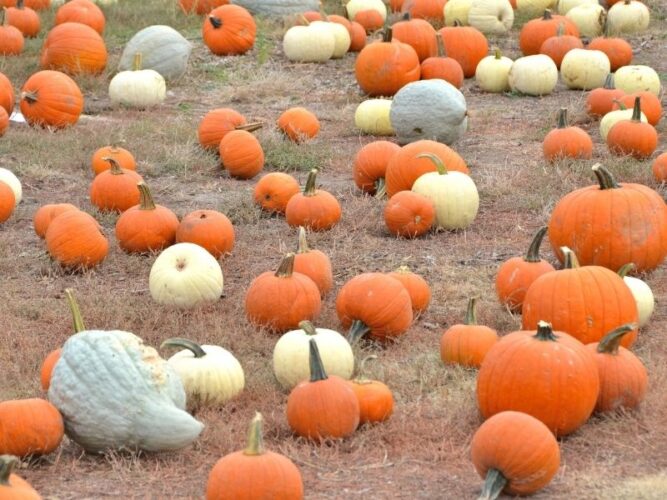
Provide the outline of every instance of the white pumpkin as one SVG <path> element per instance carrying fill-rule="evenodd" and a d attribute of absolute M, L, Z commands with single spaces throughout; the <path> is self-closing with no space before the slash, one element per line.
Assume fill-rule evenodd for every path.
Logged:
<path fill-rule="evenodd" d="M 531 18 L 535 18 L 541 16 L 546 9 L 550 9 L 555 4 L 556 0 L 516 0 L 517 12 L 523 16 Z"/>
<path fill-rule="evenodd" d="M 280 16 L 302 13 L 308 11 L 318 11 L 320 3 L 319 0 L 232 0 L 230 3 L 241 6 L 254 14 L 258 14 Z"/>
<path fill-rule="evenodd" d="M 558 14 L 563 15 L 567 14 L 572 9 L 581 5 L 590 4 L 595 5 L 599 5 L 598 0 L 558 0 L 556 4 L 557 8 Z"/>
<path fill-rule="evenodd" d="M 423 153 L 416 157 L 427 157 L 435 163 L 437 171 L 421 175 L 414 183 L 411 190 L 426 197 L 434 203 L 436 214 L 435 224 L 437 228 L 449 230 L 465 229 L 472 223 L 477 214 L 479 206 L 479 195 L 474 181 L 466 174 L 455 171 L 447 172 L 446 167 L 442 162 L 439 157 L 431 153 Z"/>
<path fill-rule="evenodd" d="M 166 83 L 163 77 L 156 71 L 149 69 L 146 70 L 142 69 L 142 56 L 139 52 L 135 56 L 134 66 L 132 71 L 124 71 L 116 74 L 109 83 L 109 94 L 111 102 L 115 104 L 121 104 L 129 107 L 142 108 L 148 108 L 162 103 L 166 97 Z"/>
<path fill-rule="evenodd" d="M 468 22 L 470 26 L 474 27 L 485 34 L 503 34 L 510 30 L 514 21 L 514 12 L 509 0 L 472 0 L 468 15 Z"/>
<path fill-rule="evenodd" d="M 638 323 L 640 327 L 646 326 L 654 310 L 655 302 L 653 293 L 649 285 L 642 280 L 638 278 L 627 276 L 628 272 L 635 268 L 634 264 L 628 264 L 620 268 L 618 272 L 630 290 L 636 302 L 638 311 Z"/>
<path fill-rule="evenodd" d="M 153 69 L 162 75 L 166 80 L 177 79 L 185 73 L 192 46 L 181 34 L 169 26 L 159 25 L 154 25 L 141 30 L 132 37 L 126 45 L 121 56 L 118 69 L 122 71 L 130 70 L 133 66 L 135 53 L 142 53 L 142 69 Z"/>
<path fill-rule="evenodd" d="M 324 62 L 330 59 L 333 55 L 335 48 L 335 38 L 331 30 L 310 26 L 294 26 L 287 30 L 283 38 L 283 50 L 287 58 L 292 61 L 305 62 Z"/>
<path fill-rule="evenodd" d="M 333 330 L 321 328 L 315 328 L 309 321 L 303 321 L 300 325 L 300 329 L 290 331 L 281 336 L 274 348 L 273 355 L 273 369 L 276 379 L 284 390 L 289 391 L 299 383 L 310 378 L 309 351 L 309 342 L 311 338 L 315 340 L 324 366 L 325 372 L 329 375 L 336 375 L 346 380 L 352 377 L 354 369 L 354 355 L 350 345 L 344 336 Z"/>
<path fill-rule="evenodd" d="M 587 90 L 602 87 L 610 71 L 610 62 L 607 55 L 602 51 L 576 48 L 567 52 L 563 58 L 560 69 L 563 82 L 571 89 L 580 89 Z"/>
<path fill-rule="evenodd" d="M 468 20 L 468 16 L 473 0 L 448 0 L 444 7 L 444 17 L 446 26 L 453 26 L 457 20 L 461 25 L 465 26 L 469 24 Z"/>
<path fill-rule="evenodd" d="M 651 67 L 643 65 L 630 65 L 619 68 L 614 74 L 614 83 L 616 88 L 620 89 L 629 94 L 641 91 L 648 91 L 659 97 L 661 92 L 661 82 L 658 73 Z"/>
<path fill-rule="evenodd" d="M 191 408 L 219 405 L 235 397 L 244 389 L 245 379 L 243 370 L 239 362 L 230 352 L 219 346 L 213 345 L 199 345 L 189 340 L 180 338 L 172 338 L 163 342 L 160 348 L 171 347 L 183 347 L 184 349 L 171 356 L 167 361 L 179 375 L 183 384 L 187 399 L 187 406 Z"/>
<path fill-rule="evenodd" d="M 334 50 L 331 58 L 338 59 L 343 57 L 348 51 L 351 44 L 351 40 L 349 32 L 346 27 L 338 23 L 319 21 L 315 21 L 309 24 L 314 28 L 329 29 L 334 37 Z"/>
<path fill-rule="evenodd" d="M 609 35 L 628 34 L 636 33 L 645 31 L 648 27 L 650 22 L 650 12 L 646 5 L 639 1 L 635 0 L 623 0 L 613 5 L 609 10 L 607 14 L 607 27 Z"/>
<path fill-rule="evenodd" d="M 573 22 L 577 27 L 581 36 L 594 37 L 602 35 L 606 18 L 606 11 L 601 5 L 592 3 L 586 3 L 571 9 L 565 16 Z"/>
<path fill-rule="evenodd" d="M 625 120 L 632 120 L 633 109 L 628 109 L 622 110 L 618 109 L 610 112 L 604 115 L 600 121 L 599 129 L 602 140 L 606 143 L 606 139 L 609 132 L 614 125 L 620 121 Z M 647 123 L 648 121 L 643 111 L 641 114 L 641 121 Z"/>
<path fill-rule="evenodd" d="M 393 135 L 394 133 L 391 123 L 390 115 L 392 100 L 388 99 L 369 99 L 359 104 L 355 112 L 354 118 L 356 127 L 363 133 L 372 135 L 385 136 Z"/>
<path fill-rule="evenodd" d="M 513 62 L 510 58 L 503 56 L 500 50 L 496 48 L 495 54 L 484 58 L 478 63 L 475 74 L 475 79 L 479 87 L 486 92 L 499 93 L 510 90 L 509 81 L 509 72 L 512 66 Z"/>
<path fill-rule="evenodd" d="M 149 287 L 151 295 L 155 301 L 161 304 L 172 305 L 182 308 L 191 308 L 201 303 L 218 300 L 223 292 L 223 276 L 221 268 L 217 260 L 206 250 L 200 246 L 193 243 L 178 243 L 162 251 L 153 264 L 149 276 Z"/>
<path fill-rule="evenodd" d="M 369 10 L 373 9 L 378 11 L 385 22 L 387 15 L 387 9 L 385 3 L 381 0 L 351 0 L 345 5 L 348 19 L 353 20 L 358 12 L 365 10 Z"/>
<path fill-rule="evenodd" d="M 520 57 L 513 63 L 508 76 L 509 85 L 512 90 L 527 95 L 538 96 L 550 94 L 556 87 L 558 80 L 558 70 L 556 65 L 550 57 L 542 54 Z"/>
<path fill-rule="evenodd" d="M 185 411 L 186 395 L 179 376 L 169 364 L 159 356 L 156 350 L 143 344 L 140 338 L 129 332 L 88 330 L 72 335 L 63 346 L 60 357 L 53 370 L 48 393 L 48 400 L 57 407 L 63 417 L 67 435 L 89 452 L 101 452 L 112 449 L 159 451 L 180 449 L 193 442 L 203 429 L 203 425 Z"/>
<path fill-rule="evenodd" d="M 16 175 L 12 172 L 6 168 L 0 167 L 0 182 L 6 183 L 14 193 L 15 201 L 15 205 L 21 202 L 22 198 L 22 185 L 20 181 Z"/>
<path fill-rule="evenodd" d="M 433 79 L 408 83 L 395 94 L 391 105 L 390 121 L 400 144 L 404 144 L 423 139 L 428 139 L 450 144 L 454 142 L 464 134 L 468 125 L 466 100 L 462 93 L 455 87 L 448 82 L 438 79 Z"/>

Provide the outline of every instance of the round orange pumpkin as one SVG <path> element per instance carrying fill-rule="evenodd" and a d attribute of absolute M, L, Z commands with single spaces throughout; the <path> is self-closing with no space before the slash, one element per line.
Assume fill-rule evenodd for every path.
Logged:
<path fill-rule="evenodd" d="M 646 159 L 652 155 L 656 148 L 658 143 L 658 134 L 655 128 L 649 123 L 645 123 L 641 121 L 641 97 L 636 96 L 631 120 L 622 120 L 613 125 L 608 134 L 606 140 L 609 150 L 614 154 L 620 156 L 631 156 L 637 159 Z"/>
<path fill-rule="evenodd" d="M 444 44 L 447 49 L 447 55 L 452 58 L 458 61 L 466 78 L 470 78 L 475 76 L 477 66 L 482 59 L 488 55 L 489 49 L 488 42 L 483 33 L 473 27 L 467 26 L 463 26 L 456 20 L 454 26 L 442 28 L 439 32 L 443 39 Z"/>
<path fill-rule="evenodd" d="M 90 195 L 91 203 L 100 210 L 105 211 L 112 211 L 123 212 L 133 206 L 137 205 L 140 201 L 140 194 L 136 187 L 138 183 L 143 181 L 142 177 L 134 171 L 121 168 L 117 161 L 110 157 L 104 157 L 112 167 L 102 172 L 94 178 L 90 188 Z"/>
<path fill-rule="evenodd" d="M 36 37 L 40 30 L 41 24 L 39 16 L 34 10 L 29 7 L 26 7 L 23 0 L 18 0 L 15 7 L 10 7 L 6 9 L 5 15 L 7 24 L 14 26 L 26 37 L 31 38 Z"/>
<path fill-rule="evenodd" d="M 360 419 L 359 424 L 370 423 L 377 423 L 385 421 L 393 414 L 394 404 L 393 394 L 387 385 L 379 381 L 366 378 L 365 373 L 365 365 L 368 360 L 378 358 L 374 355 L 369 355 L 362 360 L 360 364 L 358 377 L 354 379 L 350 382 L 353 390 L 359 402 L 360 412 Z"/>
<path fill-rule="evenodd" d="M 304 227 L 299 227 L 298 246 L 294 261 L 294 271 L 310 277 L 317 286 L 322 296 L 326 295 L 331 289 L 333 285 L 333 278 L 331 261 L 325 253 L 319 250 L 310 249 L 306 237 L 306 232 Z"/>
<path fill-rule="evenodd" d="M 588 159 L 592 157 L 593 143 L 591 137 L 581 128 L 574 126 L 569 126 L 567 122 L 567 108 L 560 108 L 558 115 L 557 128 L 550 131 L 545 137 L 543 141 L 543 153 L 546 160 L 552 162 L 566 158 L 578 159 L 579 158 Z"/>
<path fill-rule="evenodd" d="M 77 267 L 90 268 L 102 262 L 108 254 L 109 245 L 100 225 L 92 216 L 79 210 L 68 210 L 61 213 L 51 220 L 45 235 L 45 239 L 48 251 L 52 258 L 59 262 L 62 266 L 77 268 Z"/>
<path fill-rule="evenodd" d="M 5 14 L 5 8 L 0 11 L 0 55 L 6 56 L 15 55 L 20 55 L 22 52 L 25 44 L 25 40 L 23 35 L 19 29 L 9 24 Z"/>
<path fill-rule="evenodd" d="M 327 191 L 316 188 L 316 183 L 317 169 L 312 169 L 309 174 L 306 184 L 302 193 L 298 193 L 292 196 L 289 200 L 286 207 L 285 212 L 287 222 L 290 226 L 295 227 L 303 226 L 315 231 L 322 231 L 330 229 L 338 223 L 341 217 L 341 206 L 337 199 Z"/>
<path fill-rule="evenodd" d="M 662 183 L 667 182 L 667 152 L 659 155 L 654 161 L 652 165 L 652 170 L 654 177 L 655 181 Z"/>
<path fill-rule="evenodd" d="M 53 219 L 65 211 L 78 210 L 77 207 L 69 203 L 64 203 L 60 204 L 49 204 L 41 206 L 35 213 L 33 219 L 33 224 L 36 235 L 42 239 L 45 237 L 48 227 Z"/>
<path fill-rule="evenodd" d="M 202 29 L 202 35 L 205 45 L 216 55 L 237 55 L 244 54 L 254 46 L 256 32 L 256 25 L 253 17 L 246 9 L 237 5 L 222 5 L 210 11 L 206 17 Z"/>
<path fill-rule="evenodd" d="M 297 180 L 289 174 L 278 172 L 272 172 L 265 175 L 259 180 L 254 189 L 254 201 L 263 209 L 270 212 L 284 213 L 287 205 L 292 196 L 300 192 L 300 187 Z"/>
<path fill-rule="evenodd" d="M 367 9 L 358 11 L 357 12 L 354 17 L 354 21 L 363 27 L 364 31 L 367 33 L 371 33 L 383 27 L 384 23 L 382 16 L 378 10 L 374 9 Z"/>
<path fill-rule="evenodd" d="M 55 22 L 56 25 L 62 24 L 66 22 L 78 22 L 89 26 L 102 36 L 106 22 L 105 17 L 103 12 L 96 4 L 89 0 L 72 0 L 59 7 L 56 13 Z"/>
<path fill-rule="evenodd" d="M 392 235 L 410 238 L 415 238 L 428 232 L 433 225 L 435 218 L 435 208 L 432 200 L 420 194 L 410 191 L 400 191 L 390 198 L 387 203 L 384 210 L 384 217 L 385 223 L 389 231 Z"/>
<path fill-rule="evenodd" d="M 409 45 L 415 50 L 419 59 L 420 63 L 438 54 L 438 47 L 436 41 L 436 31 L 430 23 L 422 19 L 404 19 L 404 20 L 396 22 L 391 26 L 392 34 L 391 41 L 396 40 Z M 421 68 L 423 71 L 423 64 Z"/>
<path fill-rule="evenodd" d="M 231 222 L 223 213 L 213 210 L 196 210 L 183 217 L 176 231 L 175 240 L 177 243 L 184 242 L 194 243 L 204 248 L 217 259 L 224 255 L 231 253 L 235 242 L 235 235 L 233 226 Z"/>
<path fill-rule="evenodd" d="M 133 155 L 127 150 L 116 145 L 112 145 L 97 149 L 93 155 L 91 161 L 91 166 L 94 174 L 97 175 L 111 167 L 111 163 L 104 158 L 110 158 L 117 162 L 122 169 L 129 170 L 136 170 L 136 161 Z"/>
<path fill-rule="evenodd" d="M 13 190 L 4 182 L 0 181 L 0 223 L 2 223 L 9 219 L 13 212 L 15 208 L 16 202 L 16 198 Z"/>
<path fill-rule="evenodd" d="M 412 272 L 408 266 L 402 265 L 395 271 L 388 273 L 391 277 L 400 281 L 404 286 L 410 295 L 413 312 L 415 316 L 420 314 L 427 309 L 431 299 L 431 290 L 429 285 L 423 277 L 417 274 Z"/>
<path fill-rule="evenodd" d="M 0 454 L 6 454 L 24 457 L 35 455 L 43 455 L 51 453 L 59 446 L 64 434 L 64 426 L 62 418 L 57 408 L 44 399 L 35 398 L 19 400 L 7 400 L 0 403 L 0 421 L 2 425 L 0 429 Z"/>
<path fill-rule="evenodd" d="M 557 68 L 560 69 L 561 63 L 565 55 L 571 50 L 576 48 L 583 49 L 584 47 L 583 43 L 578 36 L 568 35 L 564 34 L 564 24 L 560 24 L 555 35 L 546 39 L 540 46 L 539 53 L 546 55 L 552 59 L 556 65 Z"/>
<path fill-rule="evenodd" d="M 359 23 L 354 20 L 351 24 L 350 32 L 351 42 L 348 52 L 360 52 L 366 45 L 366 29 Z"/>
<path fill-rule="evenodd" d="M 306 141 L 317 136 L 320 130 L 320 123 L 316 116 L 311 112 L 305 108 L 301 107 L 294 107 L 285 111 L 278 119 L 277 124 L 280 130 L 291 140 L 298 143 Z"/>
<path fill-rule="evenodd" d="M 208 112 L 202 119 L 198 128 L 198 138 L 201 146 L 206 149 L 217 149 L 221 141 L 225 134 L 246 124 L 246 118 L 236 111 L 230 108 L 218 108 Z"/>
<path fill-rule="evenodd" d="M 621 109 L 621 105 L 628 109 L 632 109 L 637 98 L 640 98 L 640 109 L 642 113 L 644 113 L 649 124 L 653 126 L 657 126 L 662 116 L 662 107 L 660 98 L 648 90 L 634 93 L 621 96 L 613 103 L 612 110 Z"/>
<path fill-rule="evenodd" d="M 7 500 L 40 500 L 43 498 L 32 487 L 29 483 L 17 475 L 12 473 L 13 468 L 18 462 L 15 456 L 7 455 L 2 455 L 0 458 L 0 499 Z"/>
<path fill-rule="evenodd" d="M 463 84 L 464 78 L 463 70 L 459 62 L 455 59 L 447 56 L 441 33 L 436 33 L 437 49 L 437 56 L 433 57 L 429 57 L 421 62 L 421 78 L 422 80 L 439 78 L 448 82 L 457 88 L 461 88 Z"/>
<path fill-rule="evenodd" d="M 624 91 L 614 87 L 613 73 L 610 73 L 606 78 L 605 82 L 603 87 L 594 89 L 589 92 L 586 101 L 586 105 L 588 114 L 594 117 L 601 117 L 613 110 L 615 101 L 621 98 L 625 95 Z"/>
<path fill-rule="evenodd" d="M 98 74 L 104 71 L 107 63 L 108 53 L 103 39 L 92 27 L 76 22 L 67 22 L 58 25 L 51 29 L 45 39 L 40 58 L 40 64 L 42 68 L 47 69 L 61 70 L 75 75 L 80 74 Z"/>
<path fill-rule="evenodd" d="M 244 130 L 233 130 L 226 134 L 220 142 L 219 147 L 220 160 L 224 169 L 228 171 L 231 176 L 240 179 L 250 179 L 257 175 L 263 168 L 265 159 L 263 150 L 259 142 L 252 133 Z"/>
<path fill-rule="evenodd" d="M 546 9 L 542 18 L 533 19 L 524 24 L 519 34 L 519 43 L 521 51 L 524 56 L 539 54 L 542 44 L 549 38 L 557 35 L 560 27 L 562 26 L 563 35 L 567 35 L 579 37 L 579 31 L 575 23 L 565 16 L 552 14 L 550 10 Z"/>
<path fill-rule="evenodd" d="M 83 96 L 77 84 L 68 76 L 58 71 L 44 70 L 33 74 L 25 83 L 21 91 L 20 110 L 28 123 L 33 126 L 63 128 L 76 123 L 83 109 Z"/>

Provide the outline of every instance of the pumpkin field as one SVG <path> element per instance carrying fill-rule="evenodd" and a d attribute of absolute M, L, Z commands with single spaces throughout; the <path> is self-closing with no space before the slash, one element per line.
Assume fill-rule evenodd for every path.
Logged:
<path fill-rule="evenodd" d="M 552 499 L 667 499 L 667 265 L 667 122 L 662 115 L 667 85 L 667 4 L 666 0 L 351 0 L 0 0 L 0 471 L 0 500 L 110 498 L 311 499 L 358 498 L 488 499 L 521 495 Z"/>

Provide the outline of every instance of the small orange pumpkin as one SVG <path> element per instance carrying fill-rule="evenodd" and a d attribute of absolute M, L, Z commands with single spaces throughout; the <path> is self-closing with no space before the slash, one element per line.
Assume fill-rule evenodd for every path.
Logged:
<path fill-rule="evenodd" d="M 78 22 L 89 26 L 102 36 L 105 28 L 106 19 L 103 12 L 96 4 L 89 0 L 72 0 L 59 7 L 56 13 L 55 22 L 56 25 L 62 24 L 66 22 Z"/>
<path fill-rule="evenodd" d="M 76 123 L 83 109 L 83 96 L 76 82 L 63 73 L 57 71 L 45 70 L 33 74 L 25 83 L 21 91 L 20 110 L 28 123 L 32 126 L 63 128 Z"/>
<path fill-rule="evenodd" d="M 217 149 L 224 135 L 233 130 L 240 129 L 251 132 L 262 126 L 257 123 L 246 125 L 246 121 L 245 117 L 236 111 L 230 108 L 218 108 L 208 112 L 202 119 L 198 128 L 198 138 L 201 146 L 206 149 Z"/>
<path fill-rule="evenodd" d="M 351 42 L 348 52 L 360 52 L 366 45 L 367 38 L 365 28 L 359 23 L 354 20 L 351 24 L 350 32 Z"/>
<path fill-rule="evenodd" d="M 42 239 L 45 237 L 48 227 L 53 219 L 64 212 L 72 210 L 78 210 L 77 207 L 69 203 L 64 203 L 60 204 L 48 204 L 41 207 L 36 211 L 33 217 L 33 224 L 36 235 Z"/>
<path fill-rule="evenodd" d="M 17 0 L 15 7 L 8 7 L 5 14 L 7 23 L 19 29 L 25 37 L 32 38 L 36 37 L 40 30 L 41 26 L 39 15 L 32 9 L 24 5 L 24 0 Z"/>
<path fill-rule="evenodd" d="M 317 169 L 312 169 L 309 174 L 306 184 L 302 193 L 298 193 L 291 197 L 287 204 L 285 211 L 286 219 L 288 224 L 293 227 L 303 226 L 315 231 L 321 231 L 330 229 L 338 223 L 341 217 L 341 206 L 337 199 L 327 191 L 316 188 L 316 183 Z"/>
<path fill-rule="evenodd" d="M 298 246 L 294 261 L 294 271 L 310 277 L 317 286 L 322 296 L 325 296 L 331 289 L 333 285 L 333 278 L 331 261 L 325 253 L 319 250 L 310 249 L 306 237 L 306 229 L 300 225 L 298 239 Z"/>
<path fill-rule="evenodd" d="M 6 14 L 6 9 L 3 8 L 0 12 L 0 55 L 6 56 L 15 55 L 20 55 L 22 52 L 25 44 L 25 40 L 23 35 L 19 29 L 9 24 Z"/>
<path fill-rule="evenodd" d="M 437 44 L 437 57 L 429 57 L 421 63 L 421 79 L 423 80 L 436 78 L 445 80 L 457 88 L 461 89 L 464 79 L 464 75 L 460 64 L 457 60 L 447 56 L 441 33 L 435 33 Z"/>
<path fill-rule="evenodd" d="M 15 102 L 14 101 L 14 90 L 12 85 L 10 81 L 4 74 L 0 72 L 0 107 L 6 110 L 7 114 L 10 115 L 13 111 Z"/>
<path fill-rule="evenodd" d="M 657 126 L 662 116 L 662 107 L 660 99 L 654 93 L 647 91 L 642 91 L 622 96 L 616 99 L 611 109 L 614 110 L 620 109 L 623 105 L 625 110 L 632 108 L 637 97 L 641 98 L 641 112 L 644 113 L 649 124 L 653 126 Z"/>
<path fill-rule="evenodd" d="M 545 137 L 543 141 L 543 152 L 546 160 L 552 162 L 566 158 L 571 158 L 575 159 L 580 158 L 588 159 L 592 157 L 593 143 L 591 137 L 581 128 L 574 126 L 569 126 L 567 122 L 567 108 L 560 108 L 558 115 L 557 128 L 550 131 Z"/>
<path fill-rule="evenodd" d="M 601 117 L 613 110 L 615 101 L 623 97 L 625 94 L 624 90 L 614 88 L 614 77 L 613 73 L 609 73 L 607 76 L 603 87 L 594 89 L 590 91 L 586 99 L 586 105 L 588 114 L 594 117 Z"/>
<path fill-rule="evenodd" d="M 137 183 L 142 182 L 142 177 L 134 171 L 121 168 L 117 161 L 110 157 L 102 158 L 110 164 L 110 168 L 96 176 L 91 183 L 90 192 L 91 203 L 100 210 L 105 211 L 112 211 L 123 212 L 133 206 L 137 205 L 140 201 L 140 194 L 136 187 Z"/>
<path fill-rule="evenodd" d="M 468 78 L 475 76 L 477 66 L 482 59 L 488 55 L 489 49 L 488 42 L 484 34 L 475 28 L 470 26 L 462 26 L 458 20 L 455 20 L 453 26 L 447 26 L 439 30 L 443 38 L 443 42 L 447 48 L 448 56 L 457 60 L 462 67 L 465 77 Z"/>
<path fill-rule="evenodd" d="M 244 54 L 254 46 L 256 32 L 256 25 L 253 17 L 244 7 L 229 4 L 220 6 L 210 11 L 206 17 L 202 29 L 202 35 L 205 45 L 216 55 L 237 55 Z"/>
<path fill-rule="evenodd" d="M 556 35 L 548 38 L 541 44 L 539 51 L 540 54 L 544 54 L 551 58 L 559 70 L 562 61 L 567 52 L 576 48 L 583 49 L 584 47 L 583 43 L 578 36 L 564 34 L 565 28 L 564 23 L 561 23 L 558 28 Z"/>
<path fill-rule="evenodd" d="M 0 458 L 0 499 L 7 500 L 40 500 L 43 498 L 32 487 L 29 483 L 17 475 L 12 473 L 13 468 L 18 462 L 17 458 L 11 455 L 2 455 Z"/>
<path fill-rule="evenodd" d="M 254 189 L 254 200 L 261 208 L 269 212 L 284 213 L 287 205 L 292 196 L 300 192 L 300 187 L 297 180 L 289 174 L 278 172 L 272 172 L 265 175 L 259 180 Z"/>
<path fill-rule="evenodd" d="M 49 454 L 58 447 L 64 435 L 64 427 L 63 420 L 57 408 L 44 399 L 34 398 L 33 399 L 11 400 L 0 402 L 0 421 L 3 425 L 0 429 L 0 454 L 8 454 L 20 457 Z"/>
<path fill-rule="evenodd" d="M 15 208 L 16 202 L 16 198 L 13 190 L 4 182 L 0 181 L 0 223 L 2 223 L 9 219 L 13 212 Z"/>
<path fill-rule="evenodd" d="M 662 183 L 667 182 L 667 152 L 659 155 L 654 161 L 652 165 L 652 170 L 654 177 L 655 181 Z"/>
<path fill-rule="evenodd" d="M 354 19 L 355 22 L 362 26 L 366 33 L 370 33 L 377 30 L 381 29 L 384 25 L 384 21 L 379 11 L 375 9 L 367 9 L 361 10 L 356 12 Z"/>
<path fill-rule="evenodd" d="M 365 365 L 368 360 L 378 358 L 374 355 L 369 355 L 362 360 L 360 364 L 358 376 L 350 382 L 353 390 L 359 402 L 360 412 L 360 417 L 359 424 L 370 423 L 377 423 L 385 421 L 393 414 L 394 404 L 393 394 L 387 385 L 377 380 L 371 380 L 365 377 Z"/>
<path fill-rule="evenodd" d="M 423 277 L 411 271 L 407 265 L 402 265 L 395 271 L 388 273 L 388 275 L 400 281 L 404 286 L 410 295 L 413 312 L 415 316 L 420 314 L 427 309 L 431 298 L 431 290 L 429 285 Z"/>
<path fill-rule="evenodd" d="M 89 26 L 76 22 L 67 22 L 53 27 L 46 36 L 40 57 L 40 64 L 42 68 L 59 70 L 74 74 L 98 74 L 104 71 L 107 63 L 108 55 L 104 41 L 97 31 Z"/>
<path fill-rule="evenodd" d="M 127 150 L 116 145 L 112 145 L 97 149 L 93 155 L 91 161 L 91 166 L 94 174 L 97 175 L 104 171 L 108 170 L 111 166 L 110 161 L 105 159 L 106 158 L 114 159 L 122 169 L 129 170 L 136 170 L 136 161 L 133 155 Z"/>
<path fill-rule="evenodd" d="M 392 36 L 391 41 L 399 41 L 409 45 L 414 49 L 421 63 L 429 58 L 434 57 L 438 54 L 438 49 L 436 37 L 436 31 L 430 23 L 422 19 L 412 19 L 410 15 L 406 13 L 401 21 L 396 22 L 391 26 Z"/>
<path fill-rule="evenodd" d="M 656 148 L 658 143 L 658 134 L 654 127 L 650 124 L 641 121 L 641 98 L 636 96 L 631 120 L 622 120 L 613 125 L 608 134 L 606 140 L 609 150 L 614 154 L 620 156 L 630 155 L 637 159 L 645 159 L 652 155 Z"/>
<path fill-rule="evenodd" d="M 285 111 L 279 118 L 277 122 L 279 129 L 291 140 L 298 143 L 311 139 L 317 136 L 320 130 L 320 123 L 316 116 L 311 112 L 305 108 L 301 107 L 294 107 Z"/>
<path fill-rule="evenodd" d="M 217 259 L 224 255 L 231 253 L 235 242 L 235 235 L 233 226 L 231 222 L 223 213 L 213 210 L 196 210 L 184 216 L 179 225 L 176 232 L 175 239 L 177 243 L 184 242 L 194 243 L 206 249 Z"/>
<path fill-rule="evenodd" d="M 400 191 L 390 198 L 387 203 L 384 210 L 384 217 L 385 223 L 389 231 L 393 235 L 408 238 L 415 238 L 428 232 L 432 227 L 435 220 L 435 208 L 432 200 L 420 194 L 410 191 Z"/>
<path fill-rule="evenodd" d="M 220 160 L 223 167 L 232 177 L 240 179 L 250 179 L 257 175 L 263 168 L 265 159 L 263 150 L 259 142 L 253 134 L 245 130 L 233 130 L 225 135 L 220 142 L 219 147 Z"/>
<path fill-rule="evenodd" d="M 573 21 L 566 17 L 561 15 L 553 15 L 549 9 L 546 9 L 542 18 L 533 19 L 524 24 L 519 33 L 519 43 L 521 51 L 524 56 L 539 54 L 541 47 L 545 40 L 557 34 L 561 26 L 563 34 L 572 36 L 579 37 L 580 33 L 576 25 Z"/>
<path fill-rule="evenodd" d="M 358 152 L 355 157 L 353 167 L 353 175 L 355 183 L 363 192 L 373 195 L 385 193 L 385 175 L 387 166 L 393 155 L 400 151 L 401 147 L 394 143 L 387 141 L 374 141 L 363 146 Z"/>
<path fill-rule="evenodd" d="M 52 258 L 59 262 L 63 266 L 76 268 L 77 267 L 90 268 L 102 262 L 107 257 L 109 245 L 100 225 L 92 216 L 79 210 L 67 210 L 54 217 L 46 230 L 45 238 L 48 251 Z"/>

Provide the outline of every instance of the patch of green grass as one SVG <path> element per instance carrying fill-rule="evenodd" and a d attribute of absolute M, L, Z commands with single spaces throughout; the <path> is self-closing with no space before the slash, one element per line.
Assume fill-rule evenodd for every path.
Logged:
<path fill-rule="evenodd" d="M 308 171 L 314 168 L 322 170 L 327 164 L 327 160 L 331 155 L 330 147 L 324 144 L 317 142 L 309 142 L 298 144 L 288 140 L 277 134 L 264 139 L 261 141 L 265 154 L 265 160 L 266 168 L 270 170 L 283 171 L 287 172 L 294 171 Z"/>

